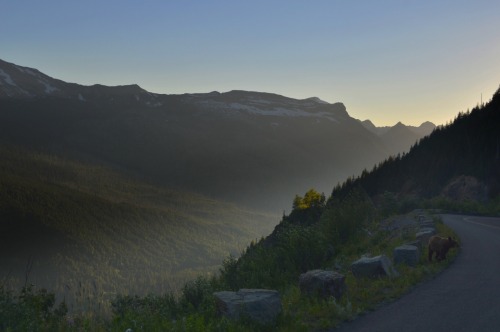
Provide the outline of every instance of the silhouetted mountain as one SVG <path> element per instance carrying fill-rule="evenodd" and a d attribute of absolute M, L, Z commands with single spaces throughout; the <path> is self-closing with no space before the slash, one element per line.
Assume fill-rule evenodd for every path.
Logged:
<path fill-rule="evenodd" d="M 421 137 L 429 135 L 436 127 L 436 125 L 431 122 L 427 121 L 425 122 L 423 122 L 419 127 L 409 126 L 408 127 L 413 131 L 420 135 Z"/>
<path fill-rule="evenodd" d="M 427 121 L 423 123 L 418 127 L 412 126 L 407 126 L 399 122 L 394 126 L 387 126 L 377 127 L 369 120 L 361 121 L 362 125 L 367 129 L 373 133 L 379 136 L 383 135 L 393 128 L 397 126 L 403 126 L 409 129 L 420 137 L 428 136 L 436 127 L 432 122 Z"/>
<path fill-rule="evenodd" d="M 433 123 L 426 121 L 417 127 L 413 126 L 407 126 L 400 122 L 393 126 L 376 127 L 370 120 L 365 120 L 361 122 L 364 127 L 381 138 L 387 149 L 392 156 L 403 152 L 407 152 L 411 146 L 421 138 L 430 134 L 436 127 Z"/>
<path fill-rule="evenodd" d="M 361 121 L 362 125 L 367 129 L 375 134 L 377 134 L 377 127 L 369 120 L 363 120 L 365 121 Z"/>
<path fill-rule="evenodd" d="M 493 96 L 489 103 L 475 108 L 469 112 L 459 114 L 452 124 L 438 127 L 428 136 L 422 139 L 406 154 L 396 157 L 392 157 L 379 164 L 370 172 L 365 172 L 358 178 L 349 180 L 334 190 L 333 196 L 341 196 L 355 187 L 361 187 L 372 197 L 379 197 L 390 192 L 399 197 L 412 197 L 427 198 L 442 195 L 452 198 L 461 197 L 465 198 L 484 199 L 497 197 L 500 193 L 500 89 Z M 399 125 L 397 130 L 402 130 L 403 126 Z M 469 188 L 469 192 L 464 192 L 465 187 Z"/>
<path fill-rule="evenodd" d="M 2 61 L 0 65 L 0 140 L 34 147 L 60 154 L 105 163 L 152 181 L 243 204 L 280 210 L 290 204 L 290 197 L 311 187 L 327 192 L 336 183 L 380 161 L 399 150 L 385 144 L 391 140 L 384 140 L 365 129 L 358 120 L 351 118 L 342 103 L 329 104 L 315 97 L 299 100 L 268 93 L 238 91 L 197 94 L 169 95 L 152 94 L 135 85 L 109 87 L 101 85 L 85 86 L 56 80 L 34 69 L 18 66 Z M 407 150 L 413 141 L 406 146 L 397 146 Z"/>
<path fill-rule="evenodd" d="M 422 136 L 411 130 L 411 129 L 400 122 L 399 122 L 394 126 L 392 127 L 384 133 L 379 136 L 382 140 L 390 149 L 391 154 L 394 155 L 399 152 L 408 151 L 410 146 L 416 142 Z"/>

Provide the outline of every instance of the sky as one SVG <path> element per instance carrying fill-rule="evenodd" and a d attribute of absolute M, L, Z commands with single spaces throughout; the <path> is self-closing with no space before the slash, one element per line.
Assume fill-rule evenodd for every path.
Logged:
<path fill-rule="evenodd" d="M 461 111 L 473 108 L 482 101 L 487 102 L 500 85 L 500 1 L 374 0 L 247 1 L 169 0 L 158 1 L 104 0 L 99 1 L 49 0 L 0 0 L 0 59 L 20 65 L 35 68 L 54 78 L 86 85 L 97 84 L 114 85 L 137 84 L 150 92 L 172 94 L 238 90 L 269 92 L 299 99 L 315 96 L 329 102 L 343 102 L 350 115 L 361 120 L 370 119 L 378 126 L 393 125 L 399 121 L 409 125 L 418 125 L 424 121 L 431 121 L 438 125 L 449 122 Z"/>

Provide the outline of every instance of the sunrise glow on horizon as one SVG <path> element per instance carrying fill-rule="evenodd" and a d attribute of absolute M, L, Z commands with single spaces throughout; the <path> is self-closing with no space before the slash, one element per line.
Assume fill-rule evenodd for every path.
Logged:
<path fill-rule="evenodd" d="M 486 103 L 500 86 L 500 44 L 498 40 L 500 5 L 497 1 L 392 1 L 374 2 L 314 1 L 254 1 L 250 2 L 158 1 L 135 2 L 131 1 L 81 2 L 20 0 L 13 2 L 3 2 L 0 14 L 1 46 L 0 59 L 20 65 L 35 68 L 52 77 L 84 85 L 98 84 L 113 85 L 137 84 L 150 92 L 168 94 L 239 90 L 267 92 L 299 99 L 315 96 L 330 103 L 341 102 L 345 104 L 350 115 L 361 120 L 369 119 L 378 126 L 393 125 L 399 121 L 409 125 L 430 121 L 440 125 L 452 120 L 459 112 L 471 109 L 482 101 Z"/>

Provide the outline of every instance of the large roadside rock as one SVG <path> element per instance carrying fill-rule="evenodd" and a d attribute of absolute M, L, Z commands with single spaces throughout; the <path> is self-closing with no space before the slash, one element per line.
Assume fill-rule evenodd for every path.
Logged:
<path fill-rule="evenodd" d="M 427 243 L 430 237 L 436 234 L 436 232 L 435 228 L 429 228 L 421 228 L 419 232 L 417 233 L 416 234 L 416 238 L 421 244 L 425 246 Z"/>
<path fill-rule="evenodd" d="M 323 298 L 327 298 L 331 296 L 339 300 L 346 291 L 345 276 L 334 271 L 316 270 L 312 270 L 300 275 L 299 280 L 299 286 L 302 293 L 309 295 L 316 295 Z"/>
<path fill-rule="evenodd" d="M 391 262 L 388 257 L 384 255 L 373 257 L 363 257 L 356 261 L 351 264 L 351 270 L 353 274 L 356 278 L 363 277 L 376 278 L 374 277 L 386 276 L 395 277 L 399 275 L 399 274 L 394 268 Z"/>
<path fill-rule="evenodd" d="M 396 264 L 405 264 L 409 266 L 415 267 L 418 263 L 420 258 L 420 251 L 416 246 L 412 245 L 401 245 L 403 246 L 396 247 L 393 252 L 394 262 Z"/>
<path fill-rule="evenodd" d="M 241 289 L 237 292 L 227 291 L 215 292 L 214 296 L 216 300 L 216 305 L 218 313 L 226 316 L 231 319 L 238 319 L 241 317 L 247 317 L 257 322 L 264 324 L 273 322 L 282 310 L 281 300 L 278 292 L 274 290 L 256 289 Z"/>
<path fill-rule="evenodd" d="M 413 240 L 415 241 L 411 241 L 404 244 L 407 245 L 409 245 L 417 247 L 420 253 L 422 252 L 424 246 L 423 245 L 419 240 Z"/>
<path fill-rule="evenodd" d="M 422 228 L 435 228 L 435 222 L 431 220 L 426 220 L 424 221 L 419 223 L 419 227 Z"/>

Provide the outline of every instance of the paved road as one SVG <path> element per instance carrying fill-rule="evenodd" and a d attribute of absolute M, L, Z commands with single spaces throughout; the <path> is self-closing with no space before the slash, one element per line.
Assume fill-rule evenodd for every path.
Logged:
<path fill-rule="evenodd" d="M 373 332 L 408 331 L 500 331 L 500 218 L 496 218 L 444 215 L 443 219 L 445 223 L 454 229 L 461 239 L 461 252 L 452 265 L 435 279 L 417 287 L 409 294 L 398 300 L 364 316 L 352 322 L 343 324 L 337 331 L 368 331 Z"/>

